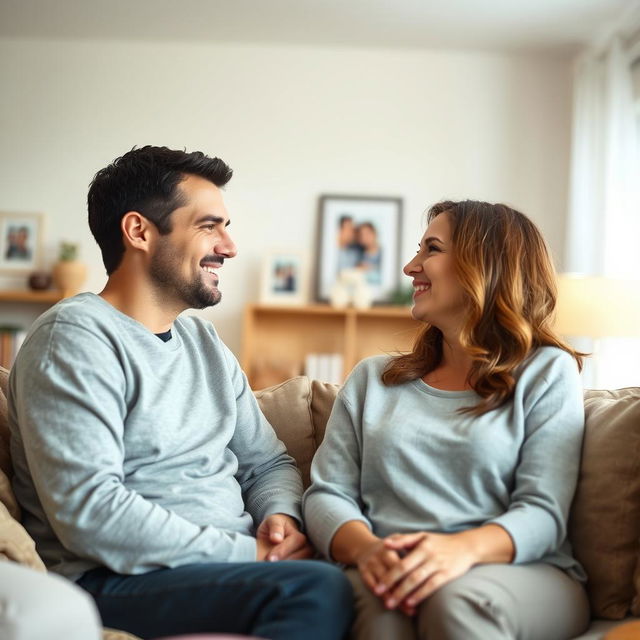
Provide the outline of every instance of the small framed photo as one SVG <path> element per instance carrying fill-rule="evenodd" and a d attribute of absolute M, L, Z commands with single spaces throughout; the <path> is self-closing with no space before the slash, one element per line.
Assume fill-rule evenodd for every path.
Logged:
<path fill-rule="evenodd" d="M 261 302 L 269 304 L 302 305 L 306 303 L 308 294 L 307 277 L 308 272 L 306 258 L 302 252 L 283 250 L 270 252 L 265 258 L 262 273 Z"/>
<path fill-rule="evenodd" d="M 29 272 L 38 268 L 40 264 L 42 241 L 42 216 L 38 214 L 14 213 L 0 213 L 0 271 L 10 273 Z"/>
<path fill-rule="evenodd" d="M 363 272 L 365 281 L 371 291 L 373 303 L 387 303 L 393 291 L 398 287 L 401 267 L 400 252 L 402 217 L 402 199 L 391 197 L 366 197 L 325 195 L 320 197 L 319 208 L 315 297 L 319 302 L 328 302 L 332 288 L 342 271 L 357 269 Z"/>

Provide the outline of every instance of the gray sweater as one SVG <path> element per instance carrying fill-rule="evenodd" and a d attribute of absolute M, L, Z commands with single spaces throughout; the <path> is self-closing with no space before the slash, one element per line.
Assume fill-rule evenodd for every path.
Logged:
<path fill-rule="evenodd" d="M 92 567 L 103 565 L 123 574 L 136 574 L 159 568 L 202 562 L 256 560 L 255 527 L 268 515 L 279 512 L 300 518 L 299 503 L 302 490 L 299 472 L 260 410 L 235 358 L 220 340 L 211 324 L 194 317 L 179 317 L 172 326 L 172 339 L 165 343 L 138 322 L 121 313 L 95 294 L 82 294 L 58 304 L 37 320 L 25 341 L 10 375 L 8 396 L 15 493 L 23 509 L 24 523 L 48 567 L 74 579 Z"/>
<path fill-rule="evenodd" d="M 567 537 L 567 517 L 577 481 L 584 421 L 581 384 L 574 359 L 558 348 L 546 347 L 537 350 L 518 374 L 513 401 L 479 417 L 458 413 L 457 408 L 475 405 L 480 398 L 472 391 L 441 391 L 418 380 L 391 387 L 384 387 L 380 376 L 389 358 L 381 356 L 366 359 L 355 368 L 336 399 L 323 442 L 314 459 L 311 472 L 312 485 L 303 497 L 303 512 L 311 541 L 329 557 L 330 541 L 340 526 L 351 520 L 361 520 L 378 536 L 423 530 L 446 533 L 460 531 L 490 523 L 501 525 L 514 540 L 516 563 L 543 561 L 569 571 L 575 578 L 584 579 L 584 572 L 572 557 Z"/>

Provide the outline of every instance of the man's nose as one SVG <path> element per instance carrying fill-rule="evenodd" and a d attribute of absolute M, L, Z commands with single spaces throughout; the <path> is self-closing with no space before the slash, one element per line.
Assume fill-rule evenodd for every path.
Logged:
<path fill-rule="evenodd" d="M 214 252 L 218 255 L 222 255 L 226 258 L 231 258 L 237 255 L 237 248 L 230 235 L 225 231 L 221 236 L 216 243 L 214 247 Z"/>

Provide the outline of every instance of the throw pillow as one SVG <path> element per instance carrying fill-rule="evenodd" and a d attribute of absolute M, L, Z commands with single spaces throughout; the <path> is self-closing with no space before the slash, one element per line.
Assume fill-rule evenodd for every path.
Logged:
<path fill-rule="evenodd" d="M 317 449 L 324 437 L 327 422 L 331 412 L 335 399 L 337 393 L 340 388 L 340 385 L 315 380 L 311 380 L 311 409 L 316 438 L 315 445 Z"/>
<path fill-rule="evenodd" d="M 576 557 L 582 564 L 588 575 L 587 589 L 594 616 L 612 619 L 621 619 L 627 615 L 635 592 L 633 578 L 638 559 L 640 528 L 640 388 L 613 390 L 591 390 L 585 392 L 585 414 L 586 420 L 580 476 L 570 516 L 569 535 Z"/>
<path fill-rule="evenodd" d="M 315 452 L 315 441 L 311 413 L 311 387 L 309 378 L 305 376 L 297 376 L 275 386 L 255 392 L 255 396 L 262 411 L 275 430 L 277 435 L 284 443 L 290 455 L 295 458 L 302 475 L 303 484 L 305 488 L 309 485 L 309 472 L 312 458 Z"/>

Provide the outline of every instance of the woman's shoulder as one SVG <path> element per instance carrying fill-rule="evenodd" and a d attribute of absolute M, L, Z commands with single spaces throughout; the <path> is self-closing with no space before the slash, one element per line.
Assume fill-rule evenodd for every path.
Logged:
<path fill-rule="evenodd" d="M 521 366 L 517 376 L 520 383 L 543 382 L 563 382 L 570 386 L 579 383 L 579 371 L 578 364 L 573 355 L 563 349 L 553 346 L 542 346 L 533 350 Z"/>
<path fill-rule="evenodd" d="M 359 395 L 366 390 L 372 389 L 374 387 L 383 387 L 382 378 L 382 374 L 391 359 L 391 356 L 381 355 L 376 355 L 364 359 L 357 363 L 348 376 L 341 390 L 341 394 L 354 394 Z"/>
<path fill-rule="evenodd" d="M 381 379 L 382 374 L 392 357 L 387 355 L 376 355 L 365 358 L 356 364 L 349 376 L 348 380 L 352 378 L 359 379 Z"/>

